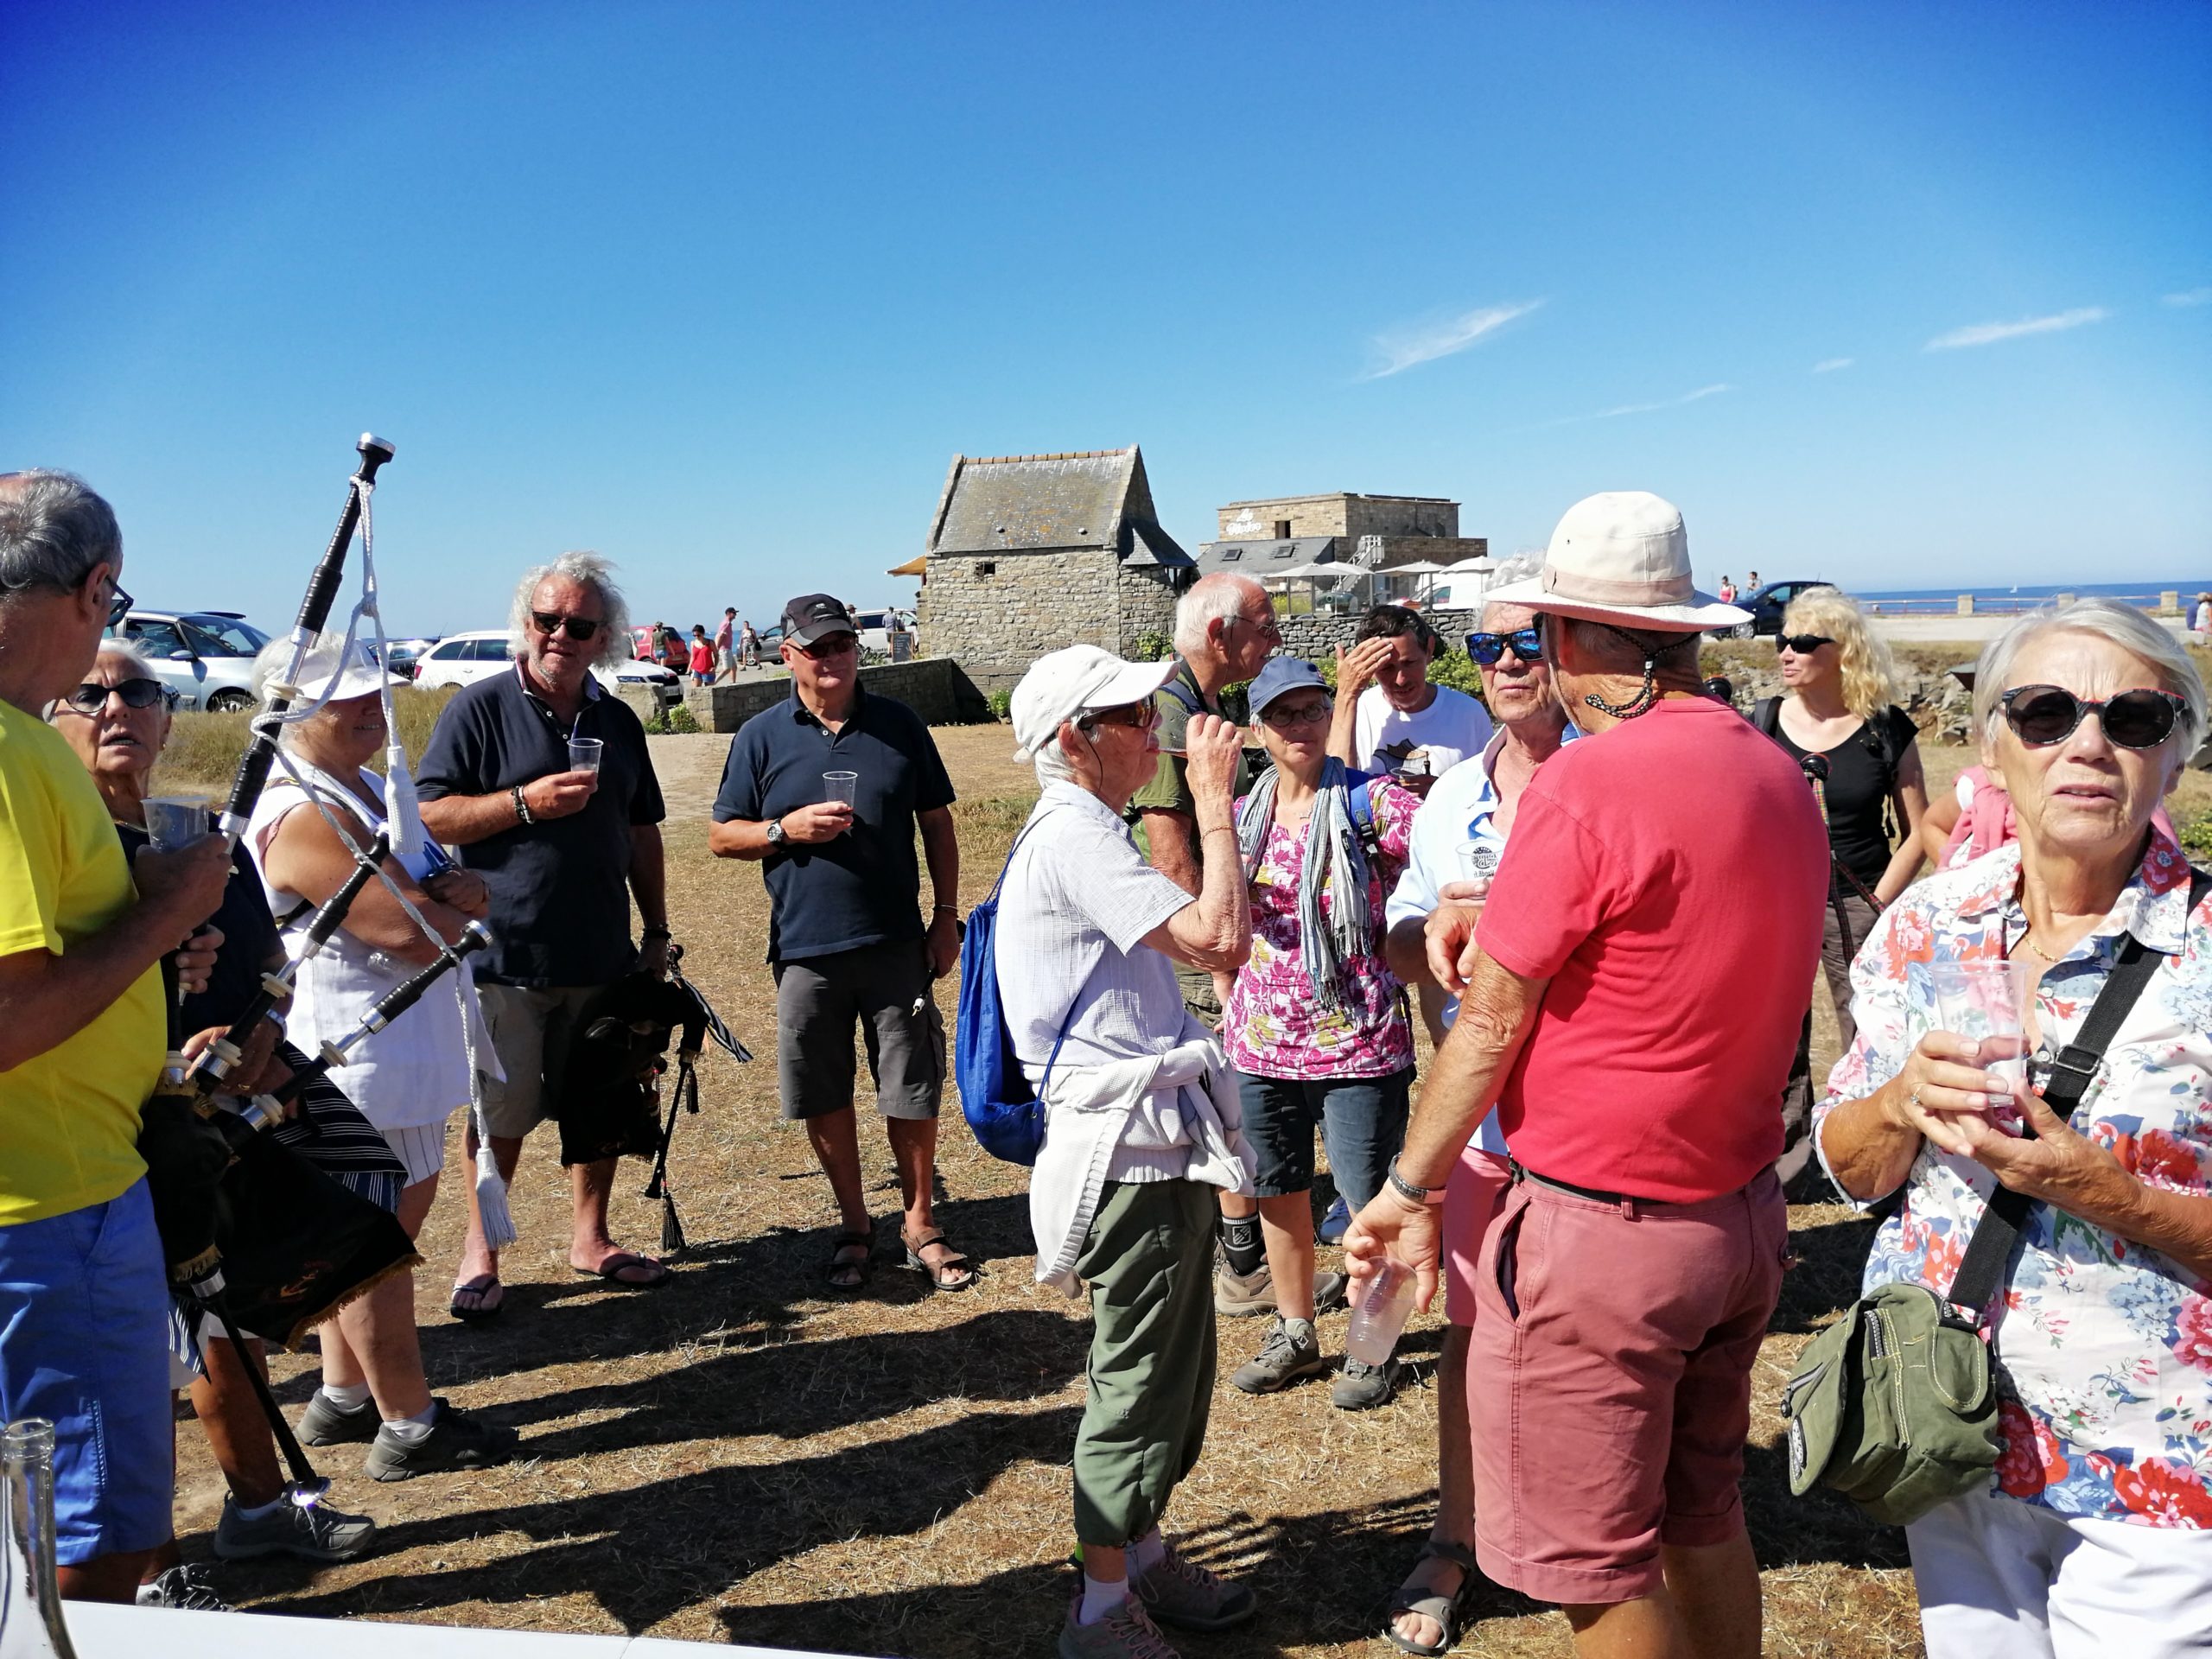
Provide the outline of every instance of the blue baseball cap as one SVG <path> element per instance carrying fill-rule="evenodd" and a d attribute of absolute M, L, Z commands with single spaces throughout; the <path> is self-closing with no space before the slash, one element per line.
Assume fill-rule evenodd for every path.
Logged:
<path fill-rule="evenodd" d="M 1313 664 L 1309 661 L 1279 656 L 1269 658 L 1250 685 L 1247 702 L 1251 715 L 1256 720 L 1271 702 L 1283 694 L 1296 690 L 1312 688 L 1329 691 L 1328 683 Z"/>

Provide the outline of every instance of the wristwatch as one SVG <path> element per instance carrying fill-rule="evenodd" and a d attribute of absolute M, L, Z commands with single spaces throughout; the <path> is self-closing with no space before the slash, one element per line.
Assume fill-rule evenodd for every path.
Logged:
<path fill-rule="evenodd" d="M 1414 1203 L 1425 1205 L 1440 1205 L 1445 1201 L 1443 1187 L 1427 1187 L 1411 1182 L 1400 1173 L 1395 1157 L 1389 1166 L 1387 1175 L 1389 1184 L 1402 1197 Z"/>
<path fill-rule="evenodd" d="M 766 830 L 767 844 L 773 849 L 782 849 L 787 839 L 782 819 L 779 817 L 769 822 Z"/>

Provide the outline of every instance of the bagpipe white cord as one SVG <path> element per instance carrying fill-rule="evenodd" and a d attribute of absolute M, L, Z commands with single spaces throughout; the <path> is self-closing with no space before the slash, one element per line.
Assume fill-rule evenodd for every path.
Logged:
<path fill-rule="evenodd" d="M 371 618 L 377 639 L 380 702 L 387 725 L 386 826 L 394 855 L 419 851 L 426 837 L 391 703 L 391 681 L 373 566 L 372 496 L 374 484 L 356 477 L 351 481 L 359 498 L 364 594 L 351 613 L 338 664 L 349 660 L 362 615 Z M 507 1184 L 498 1169 L 485 1113 L 469 994 L 474 981 L 465 963 L 452 975 L 467 1068 L 471 1123 L 478 1141 L 475 1181 L 478 1210 L 486 1245 L 496 1251 L 512 1244 L 519 1237 L 507 1200 Z M 253 717 L 252 728 L 269 735 L 275 760 L 358 861 L 366 855 L 328 804 L 323 791 L 292 761 L 264 711 Z M 424 937 L 442 950 L 446 942 L 379 863 L 373 874 Z M 319 698 L 274 717 L 276 725 L 298 723 L 315 715 L 330 700 L 340 677 L 333 674 Z"/>

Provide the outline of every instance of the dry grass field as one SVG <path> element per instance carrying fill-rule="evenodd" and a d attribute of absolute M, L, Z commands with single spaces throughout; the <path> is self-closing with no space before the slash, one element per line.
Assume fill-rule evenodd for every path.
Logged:
<path fill-rule="evenodd" d="M 458 1191 L 442 1192 L 426 1233 L 417 1298 L 433 1387 L 522 1431 L 525 1459 L 499 1471 L 379 1486 L 358 1474 L 359 1447 L 316 1453 L 340 1504 L 380 1521 L 383 1547 L 370 1560 L 324 1570 L 275 1562 L 218 1569 L 240 1603 L 270 1612 L 657 1636 L 944 1659 L 1005 1659 L 1048 1649 L 1071 1585 L 1066 1465 L 1082 1400 L 1086 1328 L 1079 1307 L 1032 1286 L 1023 1173 L 980 1154 L 949 1103 L 941 1156 L 943 1225 L 987 1270 L 971 1294 L 937 1297 L 897 1259 L 893 1223 L 881 1225 L 874 1281 L 859 1298 L 833 1296 L 821 1284 L 834 1212 L 804 1135 L 777 1121 L 764 894 L 758 869 L 709 857 L 704 825 L 726 740 L 653 739 L 669 797 L 671 912 L 690 971 L 758 1059 L 745 1068 L 710 1052 L 702 1073 L 703 1113 L 680 1124 L 672 1169 L 690 1245 L 670 1284 L 652 1293 L 614 1292 L 572 1274 L 566 1262 L 566 1182 L 543 1135 L 528 1149 L 514 1195 L 524 1239 L 506 1257 L 507 1310 L 488 1325 L 461 1325 L 445 1312 L 463 1216 Z M 1363 1415 L 1333 1411 L 1322 1381 L 1268 1399 L 1217 1393 L 1207 1454 L 1169 1519 L 1200 1559 L 1255 1584 L 1264 1611 L 1246 1630 L 1183 1643 L 1190 1659 L 1376 1655 L 1381 1610 L 1427 1528 L 1433 1493 L 1433 1363 L 1440 1332 L 1433 1315 L 1411 1329 L 1412 1381 L 1390 1407 Z M 1841 1502 L 1789 1497 L 1774 1401 L 1799 1349 L 1854 1293 L 1866 1226 L 1840 1205 L 1793 1211 L 1797 1255 L 1761 1363 L 1745 1487 L 1764 1576 L 1770 1653 L 1844 1657 L 1920 1650 L 1901 1534 L 1870 1524 Z M 1034 791 L 1001 727 L 937 733 L 959 789 L 966 901 L 984 894 Z M 1569 1651 L 1557 1616 L 1495 1589 L 1481 1598 L 1461 1652 L 1519 1656 Z M 181 1424 L 180 1524 L 188 1557 L 205 1557 L 222 1489 L 199 1433 Z M 617 1233 L 644 1249 L 658 1236 L 640 1165 L 626 1165 L 617 1194 Z M 897 1213 L 887 1152 L 868 1127 L 863 1152 L 884 1217 Z M 314 1384 L 311 1357 L 277 1357 L 281 1395 L 296 1413 Z M 1224 1374 L 1257 1345 L 1259 1322 L 1223 1322 Z M 1964 757 L 1930 755 L 1940 786 Z M 1341 1344 L 1342 1315 L 1323 1322 L 1325 1344 Z"/>

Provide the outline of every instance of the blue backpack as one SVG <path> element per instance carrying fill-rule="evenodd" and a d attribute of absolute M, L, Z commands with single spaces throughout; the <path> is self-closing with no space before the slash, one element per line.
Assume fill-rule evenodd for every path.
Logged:
<path fill-rule="evenodd" d="M 962 981 L 956 1023 L 953 1071 L 963 1115 L 978 1144 L 992 1156 L 1014 1164 L 1033 1166 L 1045 1140 L 1045 1112 L 1014 1050 L 1001 999 L 995 969 L 995 936 L 1000 890 L 1021 838 L 1018 836 L 991 893 L 970 910 L 961 949 Z M 1047 1060 L 1046 1082 L 1074 1014 L 1072 1005 Z"/>

